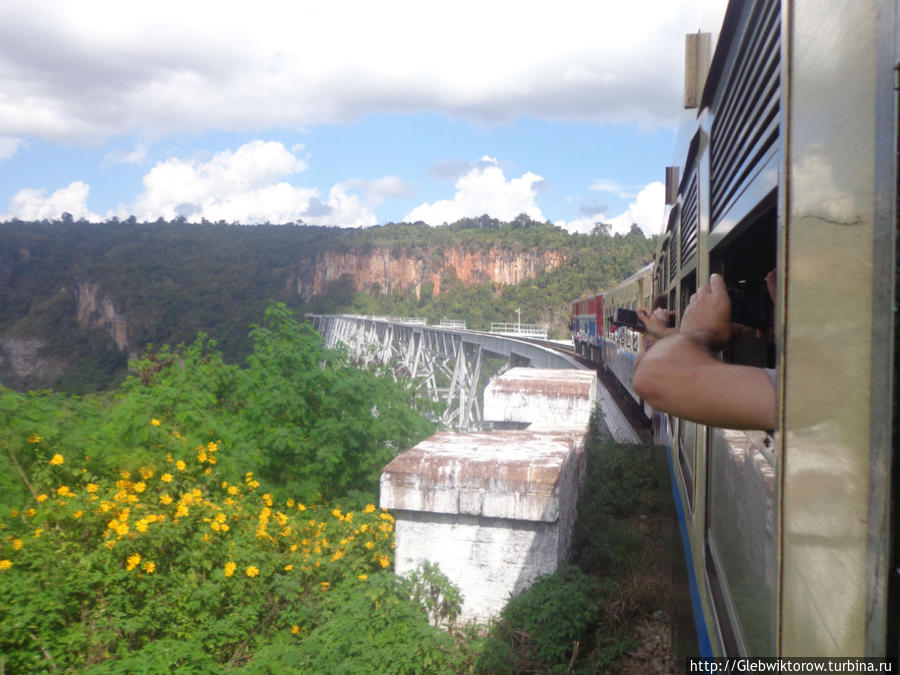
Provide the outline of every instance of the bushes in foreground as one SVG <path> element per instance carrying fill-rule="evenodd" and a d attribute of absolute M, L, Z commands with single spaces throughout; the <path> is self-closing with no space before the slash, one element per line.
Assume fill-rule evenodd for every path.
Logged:
<path fill-rule="evenodd" d="M 158 659 L 166 653 L 180 661 L 178 641 L 192 644 L 183 656 L 190 663 L 235 667 L 280 633 L 302 638 L 318 625 L 331 606 L 335 587 L 364 588 L 370 576 L 391 566 L 394 518 L 370 504 L 356 512 L 310 506 L 290 499 L 277 504 L 250 472 L 239 482 L 222 481 L 216 471 L 218 443 L 189 447 L 182 434 L 147 419 L 164 460 L 115 475 L 95 472 L 89 462 L 73 454 L 46 453 L 37 434 L 30 439 L 42 461 L 28 481 L 33 496 L 24 509 L 5 513 L 0 525 L 0 648 L 7 669 L 20 672 L 42 669 L 70 671 L 136 655 L 147 649 Z"/>

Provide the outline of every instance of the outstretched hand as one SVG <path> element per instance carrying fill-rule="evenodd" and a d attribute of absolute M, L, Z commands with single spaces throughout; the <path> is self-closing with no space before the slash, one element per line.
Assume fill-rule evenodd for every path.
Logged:
<path fill-rule="evenodd" d="M 708 285 L 701 286 L 691 297 L 681 321 L 681 333 L 688 335 L 694 340 L 711 349 L 721 348 L 731 339 L 733 331 L 731 321 L 731 303 L 724 280 L 720 274 L 712 274 Z"/>
<path fill-rule="evenodd" d="M 657 308 L 651 313 L 647 310 L 643 308 L 639 308 L 635 311 L 644 325 L 646 334 L 655 341 L 678 331 L 677 330 L 668 326 L 669 319 L 676 313 L 661 308 Z"/>

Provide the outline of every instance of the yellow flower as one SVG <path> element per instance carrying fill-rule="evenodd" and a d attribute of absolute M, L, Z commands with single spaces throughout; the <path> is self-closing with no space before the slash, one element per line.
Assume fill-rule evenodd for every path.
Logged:
<path fill-rule="evenodd" d="M 224 572 L 226 577 L 231 577 L 234 573 L 236 569 L 236 564 L 232 561 L 227 561 L 224 567 Z"/>
<path fill-rule="evenodd" d="M 300 629 L 299 625 L 293 625 L 290 630 L 291 634 L 295 635 L 299 633 Z"/>
<path fill-rule="evenodd" d="M 64 464 L 64 458 L 61 454 L 57 453 L 49 460 L 49 464 L 58 466 Z"/>
<path fill-rule="evenodd" d="M 172 482 L 173 478 L 172 474 L 168 473 L 163 473 L 160 478 L 163 482 L 167 483 Z"/>
<path fill-rule="evenodd" d="M 343 515 L 340 509 L 339 508 L 335 508 L 331 512 L 333 516 L 339 520 L 343 520 Z"/>
<path fill-rule="evenodd" d="M 47 499 L 47 495 L 45 494 L 41 494 L 36 497 L 36 502 L 41 503 Z"/>
<path fill-rule="evenodd" d="M 133 484 L 132 487 L 133 491 L 137 493 L 141 493 L 145 491 L 146 485 L 142 480 Z"/>
<path fill-rule="evenodd" d="M 43 528 L 39 528 L 34 531 L 34 537 L 36 538 L 40 538 L 40 537 L 44 531 L 44 529 Z"/>
<path fill-rule="evenodd" d="M 183 504 L 179 504 L 176 510 L 175 516 L 176 518 L 181 517 L 185 517 L 189 515 L 189 511 L 188 507 Z"/>
<path fill-rule="evenodd" d="M 2 559 L 4 560 L 0 560 L 0 571 L 4 571 L 9 569 L 13 566 L 11 561 L 7 559 Z"/>
<path fill-rule="evenodd" d="M 323 591 L 327 590 L 330 586 L 330 582 L 324 581 L 326 582 L 320 582 L 320 586 Z"/>
<path fill-rule="evenodd" d="M 107 540 L 104 544 L 105 547 L 111 550 L 116 544 L 115 540 L 109 539 L 111 540 Z"/>
<path fill-rule="evenodd" d="M 14 550 L 19 550 L 23 547 L 23 543 L 21 539 L 17 538 L 16 538 L 12 540 L 12 546 Z"/>
<path fill-rule="evenodd" d="M 99 485 L 94 483 L 89 483 L 86 485 L 86 489 L 88 493 L 94 493 L 98 491 L 99 489 Z"/>
<path fill-rule="evenodd" d="M 172 497 L 167 494 L 162 494 L 159 498 L 160 502 L 165 505 L 171 504 L 173 500 Z"/>
<path fill-rule="evenodd" d="M 77 519 L 82 517 L 84 512 L 80 510 L 78 510 L 73 513 L 73 516 Z"/>
<path fill-rule="evenodd" d="M 70 494 L 71 494 L 70 490 L 68 486 L 62 485 L 64 486 L 60 486 L 57 490 L 57 494 L 60 496 L 66 496 Z"/>
<path fill-rule="evenodd" d="M 331 562 L 335 562 L 341 559 L 344 555 L 342 550 L 338 550 L 333 554 L 331 558 Z"/>
<path fill-rule="evenodd" d="M 245 572 L 246 576 L 252 578 L 258 576 L 259 572 L 258 567 L 251 565 L 246 568 Z"/>
<path fill-rule="evenodd" d="M 286 571 L 290 571 L 293 569 L 293 565 L 291 564 L 289 564 L 284 567 L 285 572 Z"/>
<path fill-rule="evenodd" d="M 155 562 L 150 561 L 144 562 L 143 568 L 146 573 L 151 574 L 155 572 L 156 568 Z"/>
<path fill-rule="evenodd" d="M 33 433 L 27 437 L 27 442 L 32 444 L 36 444 L 41 442 L 41 437 L 37 433 Z"/>
<path fill-rule="evenodd" d="M 382 568 L 387 568 L 390 564 L 390 559 L 388 555 L 384 554 L 383 553 L 380 557 L 379 555 L 378 561 Z"/>
<path fill-rule="evenodd" d="M 161 424 L 160 420 L 156 419 L 157 418 L 153 418 L 150 420 L 150 424 L 154 426 L 159 427 Z"/>
<path fill-rule="evenodd" d="M 368 514 L 373 513 L 376 509 L 377 508 L 373 505 L 375 504 L 368 503 L 365 507 L 363 511 L 364 513 Z"/>
<path fill-rule="evenodd" d="M 239 488 L 236 486 L 229 486 L 227 489 L 228 494 L 233 495 L 237 495 L 239 492 Z"/>
<path fill-rule="evenodd" d="M 185 462 L 182 460 L 177 460 L 176 463 L 176 468 L 180 471 L 185 471 L 187 467 Z"/>
<path fill-rule="evenodd" d="M 357 576 L 359 580 L 367 580 L 368 577 L 367 574 L 361 574 Z"/>
<path fill-rule="evenodd" d="M 298 511 L 302 511 L 301 512 L 306 510 L 306 506 L 304 504 L 300 503 L 298 503 L 297 506 Z"/>
<path fill-rule="evenodd" d="M 127 558 L 127 563 L 126 570 L 130 571 L 139 565 L 141 561 L 141 557 L 139 553 L 135 553 Z"/>
<path fill-rule="evenodd" d="M 154 470 L 147 467 L 141 467 L 139 470 L 141 477 L 145 480 L 151 479 L 154 474 Z"/>
<path fill-rule="evenodd" d="M 368 550 L 370 550 L 374 547 L 374 543 L 371 541 L 367 541 L 365 544 L 365 548 Z"/>

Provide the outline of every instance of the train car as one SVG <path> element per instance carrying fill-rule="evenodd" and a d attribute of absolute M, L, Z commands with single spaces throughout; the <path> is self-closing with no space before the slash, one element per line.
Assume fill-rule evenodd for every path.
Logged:
<path fill-rule="evenodd" d="M 898 5 L 896 0 L 730 0 L 719 29 L 688 36 L 685 102 L 691 108 L 679 134 L 678 165 L 667 168 L 667 210 L 649 292 L 621 301 L 628 305 L 661 295 L 680 316 L 693 293 L 714 271 L 723 275 L 732 294 L 756 293 L 769 270 L 778 270 L 771 324 L 757 336 L 748 331 L 719 356 L 725 361 L 774 369 L 777 395 L 777 427 L 769 433 L 720 429 L 656 414 L 657 435 L 665 442 L 689 579 L 698 648 L 703 656 L 892 656 L 900 652 L 898 554 L 898 318 L 897 235 L 898 128 Z M 633 334 L 624 333 L 620 342 L 609 341 L 608 363 L 622 354 L 635 354 Z M 604 295 L 604 317 L 618 301 L 613 291 Z M 619 379 L 630 383 L 627 363 Z"/>
<path fill-rule="evenodd" d="M 634 310 L 640 307 L 650 307 L 652 300 L 652 285 L 653 263 L 642 268 L 611 289 L 603 293 L 603 310 L 601 326 L 602 352 L 602 361 L 605 368 L 612 373 L 634 399 L 640 403 L 640 399 L 634 391 L 632 385 L 636 360 L 641 348 L 640 332 L 624 326 L 616 326 L 612 321 L 616 308 Z"/>
<path fill-rule="evenodd" d="M 574 346 L 578 354 L 594 363 L 599 364 L 601 359 L 600 353 L 601 349 L 600 335 L 602 327 L 603 305 L 603 297 L 601 293 L 577 300 L 572 303 L 572 312 L 570 324 Z"/>

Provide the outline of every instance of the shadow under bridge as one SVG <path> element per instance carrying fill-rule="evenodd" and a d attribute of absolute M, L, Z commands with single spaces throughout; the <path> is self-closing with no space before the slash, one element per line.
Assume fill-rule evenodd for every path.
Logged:
<path fill-rule="evenodd" d="M 481 402 L 484 388 L 497 376 L 514 367 L 526 367 L 564 369 L 584 369 L 574 358 L 543 346 L 513 338 L 455 328 L 428 326 L 421 320 L 388 319 L 350 315 L 306 315 L 329 349 L 344 345 L 355 362 L 363 366 L 374 363 L 392 366 L 395 375 L 406 375 L 420 388 L 424 387 L 429 397 L 446 405 L 439 422 L 453 429 L 467 431 L 481 429 L 483 421 Z"/>

